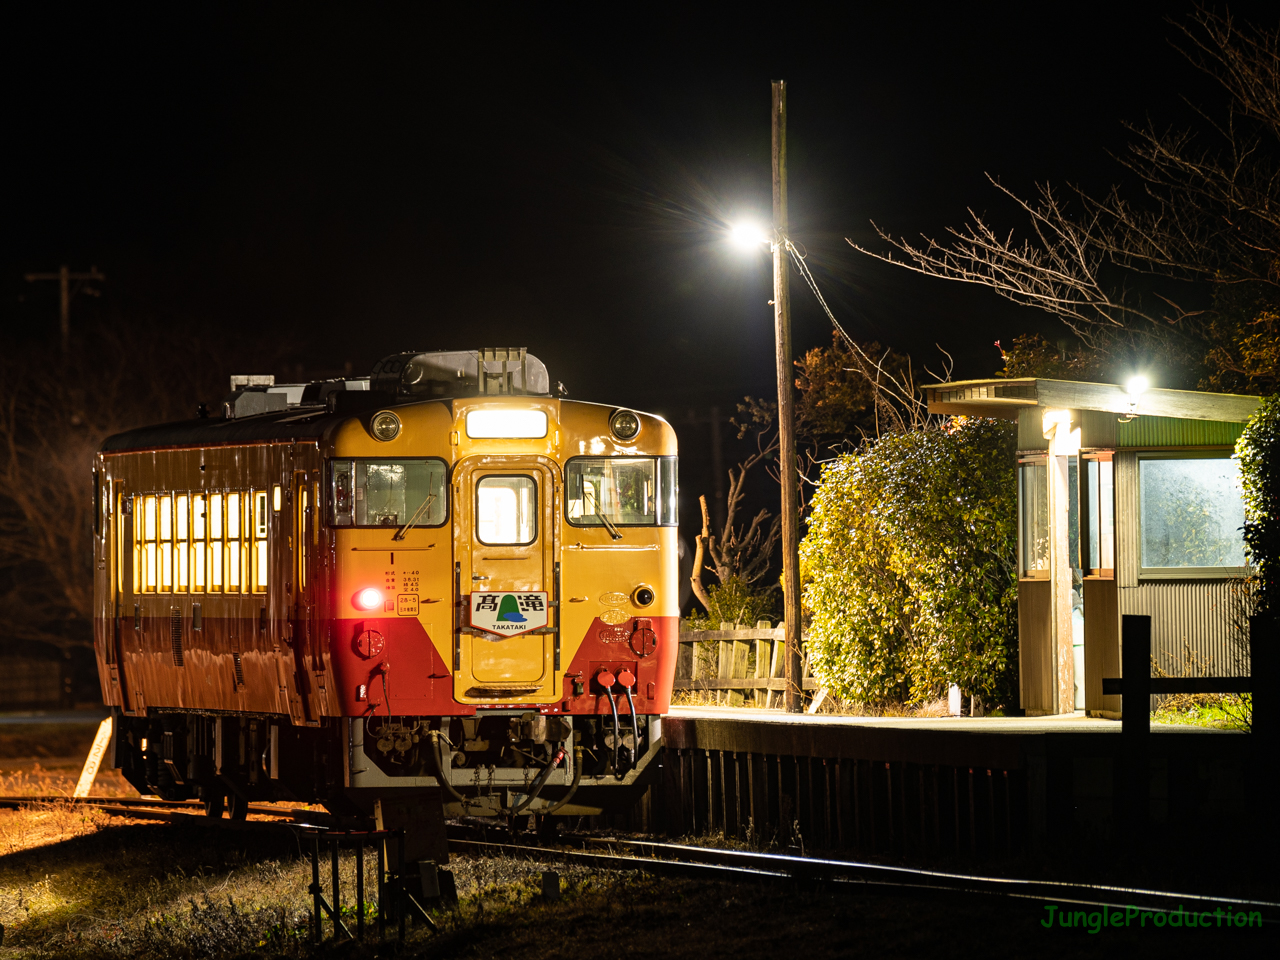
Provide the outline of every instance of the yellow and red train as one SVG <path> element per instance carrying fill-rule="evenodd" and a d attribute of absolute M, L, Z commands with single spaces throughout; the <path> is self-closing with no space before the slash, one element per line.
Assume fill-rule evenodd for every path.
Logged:
<path fill-rule="evenodd" d="M 396 354 L 378 363 L 369 378 L 275 385 L 269 378 L 237 377 L 220 415 L 121 433 L 104 442 L 95 467 L 96 649 L 103 695 L 115 714 L 115 763 L 138 790 L 172 799 L 200 797 L 211 815 L 241 816 L 250 800 L 292 799 L 368 814 L 376 800 L 440 788 L 449 813 L 595 813 L 641 784 L 661 741 L 660 719 L 669 706 L 678 642 L 676 436 L 660 416 L 551 396 L 546 367 L 520 348 L 481 351 Z"/>

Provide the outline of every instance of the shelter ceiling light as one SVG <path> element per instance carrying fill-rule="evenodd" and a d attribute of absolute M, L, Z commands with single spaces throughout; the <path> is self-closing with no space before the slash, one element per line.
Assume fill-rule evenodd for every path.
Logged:
<path fill-rule="evenodd" d="M 1129 407 L 1128 414 L 1129 419 L 1136 417 L 1139 397 L 1149 389 L 1149 379 L 1143 375 L 1135 375 L 1128 380 L 1125 387 L 1128 398 Z"/>

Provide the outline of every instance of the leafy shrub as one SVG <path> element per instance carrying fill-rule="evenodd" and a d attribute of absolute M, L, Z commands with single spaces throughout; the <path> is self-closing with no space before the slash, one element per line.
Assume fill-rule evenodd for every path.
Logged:
<path fill-rule="evenodd" d="M 864 446 L 859 453 L 841 456 L 824 467 L 801 550 L 806 604 L 812 616 L 808 642 L 816 674 L 839 697 L 865 703 L 918 702 L 940 696 L 951 682 L 990 704 L 1011 703 L 1016 686 L 1016 428 L 1008 422 L 960 417 L 946 426 L 887 436 Z"/>
<path fill-rule="evenodd" d="M 1280 613 L 1280 486 L 1280 395 L 1263 398 L 1259 408 L 1250 420 L 1236 445 L 1236 455 L 1240 462 L 1246 513 L 1244 536 L 1253 565 L 1257 571 L 1259 612 L 1266 611 L 1273 617 Z"/>
<path fill-rule="evenodd" d="M 719 629 L 722 622 L 730 622 L 753 626 L 759 620 L 771 617 L 774 611 L 775 594 L 772 589 L 761 590 L 756 584 L 750 583 L 738 576 L 730 576 L 722 583 L 710 586 L 708 590 L 710 605 L 705 618 L 689 618 L 686 625 L 692 629 Z"/>

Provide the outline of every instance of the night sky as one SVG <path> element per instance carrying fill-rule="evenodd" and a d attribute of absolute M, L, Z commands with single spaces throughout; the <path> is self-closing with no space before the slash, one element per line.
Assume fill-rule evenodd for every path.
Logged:
<path fill-rule="evenodd" d="M 896 271 L 852 251 L 842 238 L 873 242 L 870 220 L 905 235 L 961 224 L 967 207 L 1002 213 L 986 171 L 1027 192 L 1038 179 L 1102 189 L 1124 173 L 1110 156 L 1127 142 L 1122 120 L 1185 121 L 1184 95 L 1213 104 L 1217 93 L 1171 49 L 1169 23 L 1192 5 L 1071 4 L 984 9 L 961 5 L 785 5 L 770 19 L 748 6 L 476 6 L 437 16 L 436 7 L 289 5 L 53 13 L 44 3 L 4 14 L 8 66 L 4 325 L 10 339 L 50 336 L 56 328 L 55 287 L 24 284 L 23 271 L 96 265 L 108 274 L 101 301 L 77 300 L 72 325 L 156 321 L 290 355 L 310 375 L 368 365 L 393 350 L 527 345 L 578 398 L 639 406 L 671 414 L 773 390 L 769 262 L 725 243 L 725 224 L 745 214 L 769 217 L 769 80 L 789 81 L 792 236 L 804 245 L 832 306 L 856 337 L 881 341 L 936 366 L 935 341 L 956 355 L 956 376 L 987 376 L 1000 365 L 992 341 L 1035 329 L 1059 335 L 1052 319 L 1012 307 L 992 294 Z M 797 348 L 829 344 L 831 329 L 799 282 L 793 286 Z M 1275 18 L 1262 4 L 1232 7 L 1239 18 Z"/>

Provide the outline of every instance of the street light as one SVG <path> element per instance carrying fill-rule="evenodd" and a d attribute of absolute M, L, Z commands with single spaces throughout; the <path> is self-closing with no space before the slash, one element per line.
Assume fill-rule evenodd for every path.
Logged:
<path fill-rule="evenodd" d="M 772 240 L 760 226 L 753 222 L 748 221 L 732 224 L 730 231 L 730 238 L 734 244 L 745 249 L 757 249 L 761 244 L 772 246 Z"/>
<path fill-rule="evenodd" d="M 785 655 L 784 659 L 785 701 L 787 713 L 801 713 L 803 708 L 802 669 L 800 650 L 800 584 L 798 550 L 798 524 L 799 502 L 794 418 L 792 344 L 790 323 L 788 258 L 791 248 L 788 232 L 786 177 L 786 86 L 784 81 L 775 81 L 772 85 L 772 163 L 773 227 L 772 236 L 757 225 L 748 222 L 732 225 L 731 236 L 736 244 L 748 248 L 767 243 L 772 254 L 774 290 L 775 350 L 777 380 L 781 501 L 780 515 L 783 576 Z"/>

